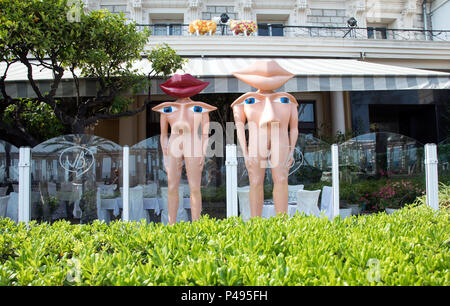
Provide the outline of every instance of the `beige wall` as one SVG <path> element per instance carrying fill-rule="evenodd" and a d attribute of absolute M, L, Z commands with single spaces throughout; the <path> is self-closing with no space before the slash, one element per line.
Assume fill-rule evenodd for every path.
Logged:
<path fill-rule="evenodd" d="M 122 146 L 127 145 L 131 146 L 145 139 L 146 139 L 146 110 L 134 116 L 124 117 L 117 119 L 101 120 L 92 132 L 96 135 L 113 141 Z M 134 109 L 143 105 L 146 96 L 137 96 L 134 103 L 130 107 L 130 109 Z"/>

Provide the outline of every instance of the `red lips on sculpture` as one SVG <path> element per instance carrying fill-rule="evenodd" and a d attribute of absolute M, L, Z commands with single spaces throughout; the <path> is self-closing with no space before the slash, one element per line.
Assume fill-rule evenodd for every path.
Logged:
<path fill-rule="evenodd" d="M 209 85 L 209 82 L 204 82 L 196 78 L 189 74 L 180 75 L 176 74 L 165 82 L 159 85 L 162 90 L 167 94 L 174 97 L 179 98 L 185 98 L 193 96 L 201 91 Z"/>

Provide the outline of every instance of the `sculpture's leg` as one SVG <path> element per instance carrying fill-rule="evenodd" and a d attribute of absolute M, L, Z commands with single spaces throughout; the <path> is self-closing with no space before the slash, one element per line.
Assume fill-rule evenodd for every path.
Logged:
<path fill-rule="evenodd" d="M 251 217 L 260 216 L 262 215 L 262 211 L 264 199 L 264 184 L 265 168 L 261 166 L 260 160 L 262 159 L 254 157 L 255 158 L 249 158 L 246 163 L 247 168 L 249 176 L 250 187 L 250 191 L 249 195 L 250 199 L 250 203 Z"/>
<path fill-rule="evenodd" d="M 201 184 L 203 165 L 203 157 L 185 157 L 186 174 L 187 174 L 190 191 L 190 201 L 191 213 L 192 221 L 198 220 L 200 218 L 202 207 Z"/>
<path fill-rule="evenodd" d="M 179 203 L 179 183 L 181 178 L 182 170 L 182 157 L 178 157 L 168 156 L 169 162 L 167 169 L 168 179 L 168 212 L 169 224 L 173 224 L 176 223 L 177 214 Z"/>
<path fill-rule="evenodd" d="M 275 208 L 276 214 L 283 213 L 287 213 L 288 209 L 288 180 L 289 168 L 287 164 L 287 160 L 289 153 L 287 149 L 285 153 L 280 149 L 279 152 L 272 152 L 271 159 L 272 169 L 271 169 L 274 186 L 273 191 L 273 197 Z"/>

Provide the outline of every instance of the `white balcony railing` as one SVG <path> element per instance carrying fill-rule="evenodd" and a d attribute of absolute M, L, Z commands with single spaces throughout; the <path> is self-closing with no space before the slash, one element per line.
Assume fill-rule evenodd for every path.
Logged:
<path fill-rule="evenodd" d="M 258 36 L 276 36 L 312 38 L 316 37 L 356 39 L 373 39 L 396 40 L 407 40 L 422 41 L 426 40 L 441 41 L 450 41 L 450 30 L 434 30 L 412 29 L 403 29 L 375 28 L 371 27 L 363 28 L 358 27 L 354 28 L 345 27 L 313 26 L 300 26 L 273 24 L 259 25 Z M 162 36 L 186 36 L 190 35 L 188 31 L 189 24 L 136 24 L 140 29 L 147 28 L 151 30 L 153 35 Z M 214 35 L 233 35 L 227 25 L 218 25 Z"/>

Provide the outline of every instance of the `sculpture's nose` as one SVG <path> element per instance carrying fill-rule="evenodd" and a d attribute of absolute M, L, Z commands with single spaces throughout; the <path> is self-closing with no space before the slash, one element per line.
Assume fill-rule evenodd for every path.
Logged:
<path fill-rule="evenodd" d="M 186 108 L 182 107 L 179 111 L 179 116 L 176 121 L 171 128 L 172 128 L 172 133 L 175 134 L 189 134 L 191 129 L 186 114 Z"/>
<path fill-rule="evenodd" d="M 265 126 L 270 127 L 271 124 L 277 122 L 275 123 L 279 123 L 279 121 L 277 117 L 272 103 L 269 98 L 266 98 L 266 99 L 262 115 L 259 124 L 260 128 Z"/>

